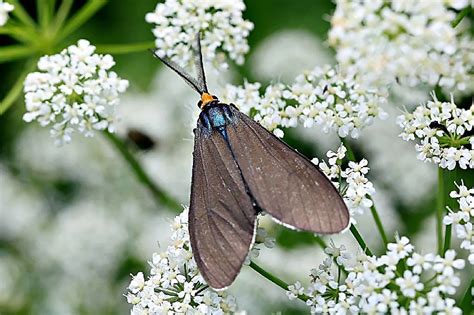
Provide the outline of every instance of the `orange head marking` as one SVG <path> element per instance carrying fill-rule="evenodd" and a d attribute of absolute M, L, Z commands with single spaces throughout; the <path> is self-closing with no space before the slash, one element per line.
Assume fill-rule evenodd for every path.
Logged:
<path fill-rule="evenodd" d="M 216 99 L 211 95 L 209 93 L 203 92 L 201 96 L 201 108 L 203 108 L 209 103 L 214 100 Z"/>

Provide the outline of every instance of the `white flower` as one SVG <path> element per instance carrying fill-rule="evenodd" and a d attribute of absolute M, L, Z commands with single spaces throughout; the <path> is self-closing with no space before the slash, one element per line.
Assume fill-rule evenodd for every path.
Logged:
<path fill-rule="evenodd" d="M 14 10 L 14 5 L 11 4 L 2 0 L 0 0 L 0 27 L 6 24 L 9 18 L 8 13 Z"/>
<path fill-rule="evenodd" d="M 201 34 L 202 51 L 204 60 L 213 64 L 216 69 L 227 68 L 224 52 L 237 63 L 242 64 L 244 60 L 244 55 L 250 50 L 246 39 L 253 28 L 253 24 L 243 19 L 242 14 L 246 7 L 242 0 L 231 1 L 227 0 L 168 0 L 163 3 L 158 3 L 154 11 L 146 15 L 146 22 L 154 24 L 153 33 L 156 38 L 155 43 L 157 49 L 156 53 L 161 57 L 166 57 L 183 66 L 191 65 L 194 59 L 191 46 L 195 43 L 197 33 Z"/>
<path fill-rule="evenodd" d="M 423 283 L 420 282 L 420 278 L 418 275 L 414 275 L 411 271 L 406 270 L 403 275 L 403 278 L 398 278 L 395 280 L 396 284 L 401 288 L 402 294 L 406 296 L 411 298 L 415 297 L 416 291 L 421 291 L 424 287 Z"/>
<path fill-rule="evenodd" d="M 383 86 L 397 82 L 404 85 L 413 86 L 423 83 L 433 86 L 438 85 L 451 89 L 466 90 L 466 82 L 472 81 L 472 66 L 474 58 L 473 42 L 470 37 L 463 36 L 459 28 L 452 28 L 451 23 L 456 16 L 455 12 L 449 9 L 449 5 L 456 8 L 465 7 L 467 0 L 455 1 L 436 0 L 428 1 L 406 0 L 402 1 L 336 0 L 336 9 L 331 20 L 332 27 L 329 33 L 329 43 L 337 50 L 336 59 L 342 67 L 350 69 L 361 75 L 369 86 Z"/>
<path fill-rule="evenodd" d="M 295 284 L 291 285 L 288 286 L 288 290 L 286 293 L 289 299 L 292 300 L 296 299 L 297 298 L 304 293 L 304 289 L 301 284 L 300 282 L 296 282 Z"/>
<path fill-rule="evenodd" d="M 146 280 L 141 272 L 134 276 L 129 286 L 129 291 L 126 296 L 128 303 L 132 304 L 131 314 L 155 314 L 178 313 L 228 314 L 234 313 L 237 309 L 235 298 L 223 291 L 216 292 L 209 288 L 200 274 L 191 252 L 187 221 L 187 208 L 175 218 L 172 224 L 171 244 L 165 252 L 155 253 L 150 264 L 151 268 L 150 275 Z"/>
<path fill-rule="evenodd" d="M 144 276 L 142 272 L 137 273 L 137 275 L 133 276 L 132 275 L 132 280 L 128 288 L 129 289 L 131 293 L 135 294 L 142 290 L 145 284 Z"/>
<path fill-rule="evenodd" d="M 434 260 L 434 255 L 432 254 L 421 255 L 415 252 L 412 256 L 407 259 L 407 265 L 413 268 L 413 272 L 416 274 L 421 274 L 422 272 L 430 269 Z"/>
<path fill-rule="evenodd" d="M 439 256 L 435 258 L 435 263 L 433 267 L 434 270 L 447 276 L 452 276 L 454 273 L 454 269 L 463 269 L 466 262 L 462 259 L 455 259 L 457 253 L 453 250 L 451 249 L 447 251 L 446 252 L 443 258 Z"/>
<path fill-rule="evenodd" d="M 410 244 L 410 240 L 406 237 L 404 236 L 400 238 L 397 235 L 396 239 L 397 243 L 390 243 L 387 245 L 387 249 L 394 254 L 400 259 L 402 259 L 406 257 L 413 251 L 414 247 L 414 246 Z"/>
<path fill-rule="evenodd" d="M 38 65 L 39 72 L 30 73 L 25 80 L 24 85 L 26 112 L 22 118 L 27 122 L 37 120 L 41 126 L 52 125 L 51 134 L 55 137 L 58 144 L 70 142 L 72 134 L 76 131 L 90 137 L 94 135 L 94 130 L 103 130 L 114 131 L 114 110 L 119 101 L 119 94 L 124 93 L 128 85 L 128 81 L 120 79 L 115 72 L 109 70 L 114 64 L 113 58 L 109 55 L 102 55 L 94 54 L 95 48 L 86 40 L 79 40 L 77 44 L 68 47 L 58 54 L 40 58 Z"/>
<path fill-rule="evenodd" d="M 474 129 L 474 106 L 468 109 L 457 108 L 452 97 L 450 102 L 439 102 L 433 93 L 433 100 L 423 105 L 418 106 L 413 113 L 406 113 L 398 117 L 398 124 L 403 130 L 399 137 L 407 141 L 417 141 L 415 148 L 419 152 L 418 159 L 432 162 L 443 168 L 451 170 L 458 166 L 463 169 L 470 169 L 474 168 L 474 150 L 469 142 L 472 137 L 468 134 Z M 458 140 L 463 138 L 463 142 Z"/>
<path fill-rule="evenodd" d="M 351 256 L 344 245 L 342 245 L 339 247 L 336 246 L 332 240 L 331 241 L 329 247 L 325 248 L 325 253 L 334 258 L 335 260 L 338 265 L 345 265 L 351 258 Z"/>

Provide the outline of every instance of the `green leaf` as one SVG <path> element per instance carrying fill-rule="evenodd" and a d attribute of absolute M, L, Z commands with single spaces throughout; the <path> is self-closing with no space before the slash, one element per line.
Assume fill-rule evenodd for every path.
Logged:
<path fill-rule="evenodd" d="M 98 53 L 117 54 L 123 54 L 139 52 L 145 51 L 149 49 L 155 48 L 155 45 L 153 41 L 149 41 L 147 42 L 134 43 L 118 44 L 106 44 L 98 45 L 96 50 Z"/>

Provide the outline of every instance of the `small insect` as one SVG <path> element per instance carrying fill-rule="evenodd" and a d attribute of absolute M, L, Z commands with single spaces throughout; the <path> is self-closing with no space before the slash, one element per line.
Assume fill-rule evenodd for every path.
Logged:
<path fill-rule="evenodd" d="M 127 140 L 137 148 L 143 151 L 147 151 L 152 149 L 154 148 L 156 144 L 155 140 L 153 140 L 151 136 L 148 135 L 144 132 L 138 129 L 134 128 L 131 128 L 127 130 Z"/>
<path fill-rule="evenodd" d="M 195 49 L 196 80 L 173 61 L 154 55 L 186 81 L 201 97 L 198 105 L 201 110 L 194 133 L 195 133 L 190 205 L 188 221 L 191 246 L 196 263 L 204 279 L 213 289 L 222 289 L 228 287 L 236 278 L 255 239 L 257 215 L 263 211 L 270 215 L 278 222 L 290 228 L 324 234 L 337 233 L 346 228 L 349 222 L 349 212 L 343 200 L 336 189 L 316 165 L 272 134 L 259 124 L 238 110 L 235 105 L 221 103 L 218 98 L 208 92 L 203 65 L 199 35 Z"/>

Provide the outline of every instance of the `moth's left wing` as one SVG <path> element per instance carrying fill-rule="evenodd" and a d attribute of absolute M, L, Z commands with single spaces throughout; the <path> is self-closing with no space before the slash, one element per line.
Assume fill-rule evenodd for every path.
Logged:
<path fill-rule="evenodd" d="M 239 170 L 225 139 L 216 130 L 208 131 L 199 120 L 195 134 L 195 142 L 190 206 L 189 215 L 189 229 L 192 251 L 199 269 L 203 277 L 210 286 L 216 289 L 221 289 L 230 285 L 237 276 L 248 253 L 253 240 L 256 221 L 256 214 L 250 197 L 247 192 Z"/>

